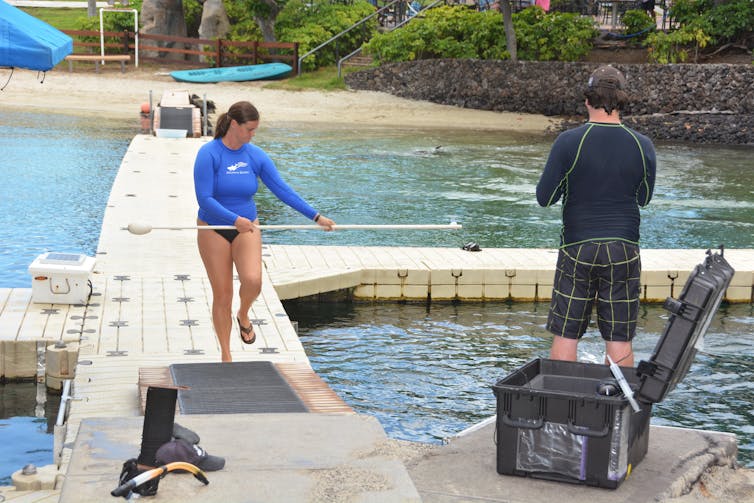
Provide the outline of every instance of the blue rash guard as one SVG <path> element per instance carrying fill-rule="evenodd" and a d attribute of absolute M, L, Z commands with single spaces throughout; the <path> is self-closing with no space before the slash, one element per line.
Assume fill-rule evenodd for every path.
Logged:
<path fill-rule="evenodd" d="M 196 198 L 199 205 L 198 218 L 212 225 L 234 225 L 237 218 L 241 216 L 253 221 L 258 217 L 254 196 L 259 187 L 258 178 L 282 201 L 310 219 L 316 217 L 317 211 L 302 199 L 282 178 L 270 157 L 259 147 L 250 143 L 244 145 L 236 151 L 225 146 L 221 139 L 214 139 L 201 147 L 196 157 L 194 167 L 194 178 Z"/>
<path fill-rule="evenodd" d="M 655 150 L 649 138 L 621 124 L 588 122 L 583 125 L 561 133 L 555 141 L 536 189 L 538 203 L 542 206 L 551 206 L 562 198 L 562 212 L 561 247 L 589 241 L 620 240 L 638 244 L 640 219 L 639 206 L 647 206 L 653 194 L 656 166 Z"/>

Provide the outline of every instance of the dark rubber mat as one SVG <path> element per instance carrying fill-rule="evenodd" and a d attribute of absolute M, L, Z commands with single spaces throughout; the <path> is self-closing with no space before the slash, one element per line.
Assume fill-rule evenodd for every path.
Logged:
<path fill-rule="evenodd" d="M 255 362 L 172 364 L 170 369 L 175 385 L 190 387 L 186 390 L 178 389 L 178 403 L 182 414 L 276 413 L 283 412 L 309 412 L 304 404 L 290 387 L 271 362 Z"/>

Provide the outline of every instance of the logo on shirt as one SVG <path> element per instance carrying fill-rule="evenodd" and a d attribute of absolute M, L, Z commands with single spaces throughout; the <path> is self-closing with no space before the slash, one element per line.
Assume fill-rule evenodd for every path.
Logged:
<path fill-rule="evenodd" d="M 226 167 L 226 174 L 248 174 L 249 170 L 242 170 L 244 169 L 238 170 L 241 168 L 246 168 L 249 164 L 243 161 L 240 161 L 236 163 Z"/>

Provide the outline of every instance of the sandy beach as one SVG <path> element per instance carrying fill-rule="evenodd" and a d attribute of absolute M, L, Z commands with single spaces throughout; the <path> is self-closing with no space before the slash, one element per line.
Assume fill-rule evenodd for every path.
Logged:
<path fill-rule="evenodd" d="M 16 69 L 8 81 L 10 70 L 0 68 L 0 81 L 6 86 L 0 94 L 0 102 L 3 108 L 53 112 L 78 115 L 88 115 L 133 120 L 138 119 L 141 103 L 149 102 L 151 90 L 152 103 L 156 105 L 165 91 L 183 89 L 215 103 L 218 111 L 223 111 L 236 100 L 249 100 L 260 110 L 263 122 L 278 123 L 328 123 L 334 126 L 352 125 L 381 127 L 463 129 L 513 131 L 525 133 L 542 133 L 556 120 L 541 115 L 482 111 L 404 99 L 384 93 L 364 91 L 289 91 L 268 89 L 265 82 L 228 82 L 213 84 L 188 84 L 174 81 L 165 70 L 128 67 L 125 73 L 121 73 L 119 63 L 108 63 L 98 75 L 93 69 L 79 68 L 69 73 L 66 64 L 42 75 L 34 71 Z"/>

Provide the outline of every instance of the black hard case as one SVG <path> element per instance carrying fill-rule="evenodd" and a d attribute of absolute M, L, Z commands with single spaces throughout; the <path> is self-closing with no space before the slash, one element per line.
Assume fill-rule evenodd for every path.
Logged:
<path fill-rule="evenodd" d="M 708 251 L 706 259 L 693 270 L 678 299 L 667 298 L 664 306 L 671 315 L 649 361 L 641 361 L 637 368 L 621 368 L 642 410 L 635 412 L 623 395 L 607 396 L 597 393 L 598 387 L 613 377 L 609 367 L 605 365 L 534 358 L 492 386 L 497 399 L 496 441 L 497 445 L 497 470 L 500 474 L 536 477 L 616 489 L 647 453 L 652 404 L 661 401 L 686 374 L 696 353 L 696 344 L 706 331 L 723 298 L 734 272 L 723 256 L 722 249 L 720 254 Z"/>
<path fill-rule="evenodd" d="M 734 274 L 734 270 L 724 258 L 722 250 L 719 254 L 708 252 L 706 259 L 693 270 L 678 299 L 667 298 L 663 307 L 671 313 L 670 317 L 649 361 L 640 361 L 636 371 L 642 378 L 642 385 L 638 391 L 637 399 L 646 402 L 658 403 L 685 377 L 696 354 L 699 343 L 704 336 Z"/>

